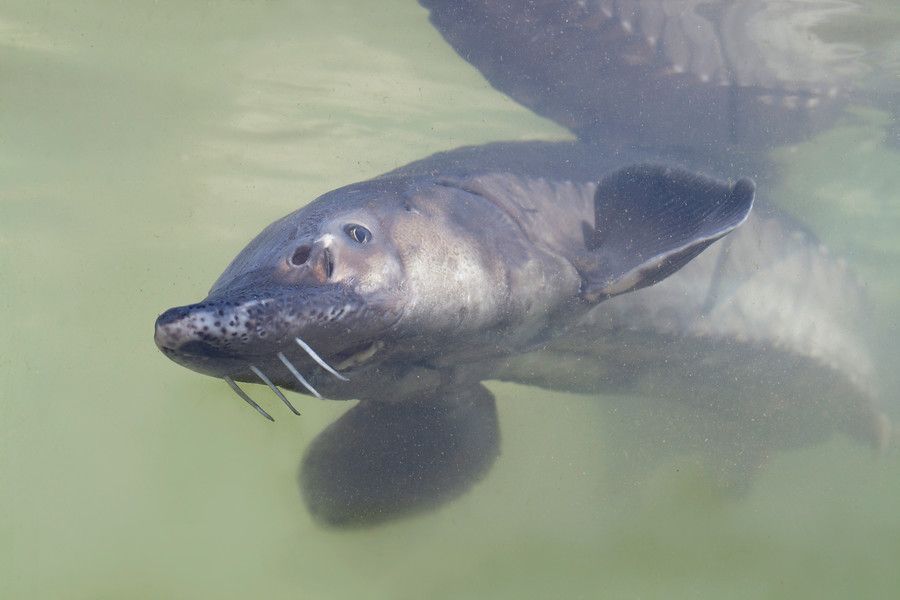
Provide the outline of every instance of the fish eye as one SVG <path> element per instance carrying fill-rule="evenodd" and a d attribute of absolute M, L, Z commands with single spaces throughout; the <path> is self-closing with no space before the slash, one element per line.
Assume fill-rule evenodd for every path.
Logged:
<path fill-rule="evenodd" d="M 351 239 L 360 244 L 366 244 L 371 240 L 372 236 L 371 232 L 366 228 L 357 224 L 350 224 L 345 226 L 344 231 Z"/>

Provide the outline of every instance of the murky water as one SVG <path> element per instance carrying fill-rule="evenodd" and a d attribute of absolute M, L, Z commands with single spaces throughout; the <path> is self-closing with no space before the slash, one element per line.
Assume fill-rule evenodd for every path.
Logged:
<path fill-rule="evenodd" d="M 299 499 L 295 472 L 305 446 L 347 406 L 304 399 L 301 418 L 280 417 L 274 425 L 255 416 L 219 382 L 173 366 L 152 343 L 152 320 L 163 308 L 201 297 L 231 257 L 263 226 L 331 188 L 375 175 L 438 150 L 496 140 L 566 138 L 569 134 L 497 93 L 446 45 L 415 1 L 388 2 L 206 5 L 176 2 L 132 5 L 7 2 L 0 8 L 0 300 L 4 317 L 0 347 L 0 590 L 3 598 L 301 598 L 890 597 L 900 593 L 900 462 L 895 451 L 881 458 L 845 439 L 773 456 L 749 489 L 737 495 L 722 488 L 699 456 L 675 454 L 631 472 L 623 450 L 613 433 L 624 426 L 615 399 L 557 394 L 511 385 L 489 384 L 499 399 L 503 453 L 489 475 L 464 497 L 434 512 L 371 529 L 335 532 L 313 523 Z M 862 107 L 810 142 L 776 151 L 784 172 L 776 197 L 850 263 L 871 296 L 871 313 L 888 411 L 898 418 L 897 315 L 900 310 L 900 152 L 885 143 L 889 114 Z M 870 46 L 896 77 L 900 14 L 889 1 L 866 4 L 872 15 L 857 28 L 838 26 L 834 34 Z M 660 435 L 636 426 L 634 435 Z"/>

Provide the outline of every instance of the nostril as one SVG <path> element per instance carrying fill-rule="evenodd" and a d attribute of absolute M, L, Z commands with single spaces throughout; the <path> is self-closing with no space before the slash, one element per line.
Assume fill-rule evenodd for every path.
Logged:
<path fill-rule="evenodd" d="M 311 251 L 311 247 L 307 245 L 302 245 L 296 249 L 291 257 L 290 261 L 293 265 L 298 266 L 305 264 L 308 260 L 310 256 Z"/>
<path fill-rule="evenodd" d="M 334 269 L 334 260 L 331 251 L 327 248 L 324 249 L 325 270 L 325 274 L 327 279 L 331 279 Z"/>

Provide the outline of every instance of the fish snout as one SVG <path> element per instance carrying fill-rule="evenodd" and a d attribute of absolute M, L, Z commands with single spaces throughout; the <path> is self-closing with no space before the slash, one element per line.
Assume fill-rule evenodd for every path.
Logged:
<path fill-rule="evenodd" d="M 186 334 L 189 330 L 189 325 L 191 314 L 191 307 L 186 306 L 168 309 L 156 318 L 154 339 L 156 344 L 160 349 L 167 350 L 176 350 L 185 342 Z"/>
<path fill-rule="evenodd" d="M 247 342 L 251 334 L 263 329 L 258 316 L 246 307 L 205 302 L 172 308 L 162 313 L 156 320 L 154 338 L 158 347 L 165 352 L 173 352 L 208 355 L 215 350 L 223 350 Z"/>

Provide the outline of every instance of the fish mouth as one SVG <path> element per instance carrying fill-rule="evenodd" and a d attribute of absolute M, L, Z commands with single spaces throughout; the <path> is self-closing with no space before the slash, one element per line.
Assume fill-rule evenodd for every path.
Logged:
<path fill-rule="evenodd" d="M 385 346 L 383 339 L 392 338 L 391 332 L 401 316 L 403 310 L 388 303 L 378 303 L 339 286 L 328 286 L 315 294 L 282 288 L 216 293 L 200 303 L 169 309 L 157 318 L 154 337 L 156 344 L 165 356 L 189 369 L 224 380 L 240 397 L 266 418 L 272 418 L 237 385 L 237 381 L 266 384 L 293 413 L 300 414 L 281 392 L 283 388 L 318 397 L 350 398 L 361 392 L 359 384 L 344 385 L 355 372 L 370 368 L 373 360 Z"/>
<path fill-rule="evenodd" d="M 216 359 L 239 359 L 237 354 L 224 350 L 204 341 L 196 340 L 186 342 L 177 348 L 171 348 L 160 345 L 160 349 L 165 353 L 176 353 L 190 357 L 195 358 L 203 357 L 211 360 Z"/>
<path fill-rule="evenodd" d="M 308 343 L 298 337 L 293 337 L 294 346 L 284 346 L 275 352 L 254 354 L 239 353 L 218 347 L 202 340 L 190 340 L 174 348 L 162 343 L 157 338 L 157 345 L 165 356 L 186 367 L 224 380 L 237 395 L 267 420 L 274 421 L 273 417 L 255 401 L 238 385 L 237 381 L 261 383 L 267 386 L 293 414 L 300 416 L 300 412 L 281 391 L 281 387 L 297 391 L 304 390 L 316 398 L 325 399 L 313 383 L 318 379 L 329 376 L 341 382 L 349 382 L 354 372 L 367 365 L 377 353 L 386 346 L 382 340 L 357 344 L 323 359 Z M 290 349 L 296 354 L 296 347 L 305 353 L 300 360 L 289 358 L 286 352 Z M 312 369 L 318 369 L 314 376 L 310 375 Z M 301 364 L 303 370 L 297 367 L 297 363 Z"/>
<path fill-rule="evenodd" d="M 193 340 L 174 348 L 163 345 L 158 345 L 159 349 L 167 356 L 179 355 L 191 359 L 200 359 L 208 361 L 224 360 L 241 363 L 264 362 L 272 362 L 266 358 L 276 357 L 284 351 L 254 355 L 243 354 L 225 350 L 203 341 Z M 310 354 L 314 361 L 327 370 L 340 372 L 351 371 L 355 368 L 363 365 L 385 346 L 384 342 L 380 340 L 358 344 L 329 356 L 325 360 L 311 349 L 304 348 L 307 344 L 298 338 L 294 341 Z"/>

